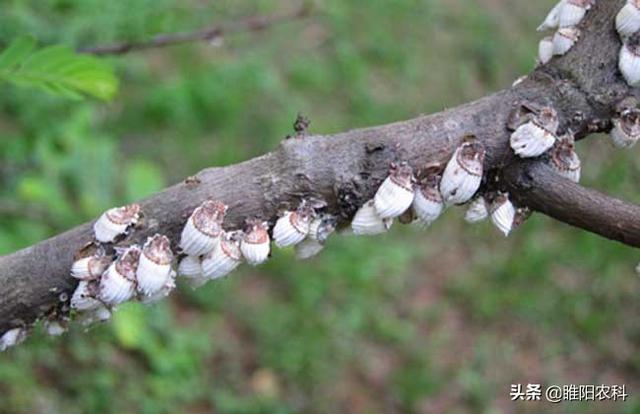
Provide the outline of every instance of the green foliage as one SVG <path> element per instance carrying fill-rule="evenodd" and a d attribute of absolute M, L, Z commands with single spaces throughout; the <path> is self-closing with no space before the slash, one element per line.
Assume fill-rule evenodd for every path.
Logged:
<path fill-rule="evenodd" d="M 36 44 L 34 37 L 27 36 L 18 38 L 7 47 L 0 55 L 0 80 L 12 83 L 18 86 L 37 88 L 55 95 L 77 100 L 82 99 L 85 94 L 104 100 L 111 100 L 115 95 L 118 88 L 118 82 L 111 67 L 102 61 L 90 56 L 84 56 L 76 54 L 67 46 L 50 46 L 34 51 Z"/>

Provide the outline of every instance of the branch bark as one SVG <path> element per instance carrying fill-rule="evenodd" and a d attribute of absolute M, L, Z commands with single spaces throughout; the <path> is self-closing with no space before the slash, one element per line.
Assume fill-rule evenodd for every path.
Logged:
<path fill-rule="evenodd" d="M 618 241 L 631 246 L 640 247 L 640 206 L 615 199 L 597 191 L 580 186 L 565 178 L 556 174 L 549 166 L 538 162 L 524 161 L 515 164 L 505 169 L 503 175 L 510 190 L 519 205 L 525 205 L 534 210 L 571 225 L 593 232 L 609 239 Z"/>
<path fill-rule="evenodd" d="M 280 208 L 297 205 L 302 197 L 314 197 L 326 200 L 330 212 L 338 216 L 344 226 L 359 207 L 371 197 L 386 175 L 390 162 L 403 160 L 418 168 L 432 162 L 446 162 L 465 134 L 473 134 L 483 141 L 487 150 L 485 168 L 503 178 L 517 200 L 559 220 L 634 246 L 640 245 L 640 207 L 628 204 L 556 177 L 545 166 L 516 159 L 509 147 L 508 118 L 515 104 L 525 101 L 554 106 L 560 114 L 561 130 L 577 130 L 579 139 L 592 132 L 606 130 L 617 102 L 636 91 L 628 88 L 617 69 L 617 55 L 620 43 L 613 29 L 613 19 L 625 0 L 614 0 L 597 3 L 582 24 L 583 36 L 570 53 L 538 68 L 517 86 L 447 111 L 402 122 L 327 136 L 318 135 L 284 140 L 276 150 L 263 156 L 232 166 L 206 169 L 198 174 L 199 184 L 180 183 L 140 202 L 146 220 L 122 244 L 138 242 L 157 232 L 168 235 L 175 248 L 182 227 L 191 211 L 206 198 L 213 197 L 230 205 L 225 226 L 232 229 L 240 226 L 245 217 L 255 216 L 274 221 Z M 74 253 L 92 239 L 91 223 L 87 223 L 65 233 L 0 259 L 0 331 L 30 323 L 56 306 L 62 293 L 71 294 L 76 283 L 69 275 Z"/>
<path fill-rule="evenodd" d="M 241 32 L 257 32 L 265 30 L 276 25 L 304 18 L 310 16 L 310 8 L 305 4 L 296 11 L 289 13 L 270 16 L 253 16 L 239 21 L 227 23 L 196 31 L 166 34 L 160 34 L 146 41 L 140 41 L 122 42 L 106 45 L 79 48 L 77 52 L 102 56 L 107 55 L 120 55 L 132 52 L 155 48 L 159 48 L 193 42 L 210 42 L 223 37 L 224 35 Z"/>

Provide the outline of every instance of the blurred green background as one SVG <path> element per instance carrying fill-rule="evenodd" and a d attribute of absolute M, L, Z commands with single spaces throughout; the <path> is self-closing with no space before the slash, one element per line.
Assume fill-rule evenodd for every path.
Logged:
<path fill-rule="evenodd" d="M 320 256 L 307 262 L 296 262 L 291 251 L 276 251 L 270 263 L 254 269 L 244 266 L 232 277 L 195 291 L 184 286 L 168 300 L 151 308 L 133 303 L 120 308 L 111 322 L 86 332 L 77 326 L 61 338 L 47 337 L 39 328 L 25 344 L 0 355 L 0 413 L 247 413 L 408 412 L 433 413 L 589 412 L 640 413 L 640 281 L 633 269 L 640 258 L 634 250 L 536 215 L 506 241 L 490 224 L 465 225 L 462 210 L 452 209 L 427 232 L 397 225 L 389 235 L 373 238 L 334 237 Z M 298 110 L 312 118 L 311 133 L 329 133 L 405 119 L 457 105 L 503 88 L 533 67 L 540 35 L 534 29 L 555 1 L 479 0 L 318 0 L 311 18 L 275 27 L 259 34 L 233 34 L 220 45 L 192 44 L 110 58 L 121 81 L 121 92 L 112 102 L 70 101 L 7 85 L 0 85 L 0 254 L 7 254 L 88 220 L 111 206 L 131 202 L 209 166 L 233 164 L 270 150 L 288 133 Z M 42 44 L 66 44 L 77 47 L 196 29 L 253 15 L 286 12 L 299 7 L 295 0 L 127 0 L 4 0 L 0 6 L 0 46 L 21 34 L 34 34 Z M 640 165 L 635 151 L 614 151 L 603 138 L 580 143 L 585 183 L 639 203 Z M 626 384 L 631 397 L 626 403 L 547 405 L 509 402 L 510 383 L 577 384 Z"/>

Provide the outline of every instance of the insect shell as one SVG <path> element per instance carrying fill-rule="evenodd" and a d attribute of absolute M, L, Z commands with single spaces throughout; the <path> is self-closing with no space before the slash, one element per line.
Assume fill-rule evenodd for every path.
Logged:
<path fill-rule="evenodd" d="M 374 235 L 383 233 L 389 230 L 393 223 L 393 219 L 389 218 L 385 219 L 381 218 L 377 212 L 374 204 L 374 200 L 369 200 L 357 211 L 351 223 L 351 227 L 355 235 Z"/>
<path fill-rule="evenodd" d="M 508 198 L 508 194 L 500 193 L 491 204 L 491 222 L 506 236 L 508 236 L 512 229 L 516 213 L 516 209 Z"/>
<path fill-rule="evenodd" d="M 411 205 L 414 198 L 413 179 L 413 172 L 412 167 L 405 163 L 398 165 L 392 164 L 390 169 L 389 176 L 386 178 L 378 189 L 374 197 L 374 203 L 376 210 L 381 218 L 394 218 L 403 214 Z"/>
<path fill-rule="evenodd" d="M 126 233 L 127 229 L 139 221 L 140 207 L 137 203 L 132 205 L 111 209 L 102 214 L 94 224 L 93 228 L 95 237 L 99 242 L 106 243 L 112 242 L 119 236 Z"/>
<path fill-rule="evenodd" d="M 438 173 L 431 173 L 421 181 L 417 189 L 413 203 L 413 209 L 420 222 L 428 225 L 435 221 L 441 214 L 444 209 L 444 202 L 439 190 L 441 178 Z"/>
<path fill-rule="evenodd" d="M 154 292 L 150 294 L 146 295 L 141 298 L 141 302 L 144 304 L 151 304 L 159 301 L 167 297 L 176 287 L 175 280 L 176 273 L 171 269 L 167 282 Z"/>
<path fill-rule="evenodd" d="M 282 248 L 292 246 L 302 241 L 308 235 L 310 228 L 310 224 L 314 216 L 313 210 L 303 202 L 297 210 L 292 212 L 290 211 L 286 212 L 276 223 L 273 230 L 273 236 L 276 246 Z"/>
<path fill-rule="evenodd" d="M 212 251 L 218 242 L 222 231 L 222 224 L 228 207 L 220 201 L 206 200 L 197 208 L 194 211 L 188 220 L 182 232 L 181 237 L 180 246 L 183 252 L 188 255 L 199 256 L 203 255 Z"/>
<path fill-rule="evenodd" d="M 468 210 L 466 211 L 464 219 L 469 223 L 477 223 L 486 219 L 489 214 L 486 201 L 484 197 L 480 196 L 472 201 L 469 206 Z"/>
<path fill-rule="evenodd" d="M 185 256 L 180 262 L 178 268 L 178 274 L 182 277 L 186 279 L 188 284 L 194 289 L 200 287 L 206 283 L 209 279 L 204 276 L 202 266 L 202 261 L 201 257 L 197 256 Z"/>
<path fill-rule="evenodd" d="M 270 252 L 270 238 L 268 232 L 268 222 L 264 222 L 258 219 L 248 219 L 246 222 L 246 227 L 243 239 L 242 238 L 240 247 L 242 254 L 247 262 L 248 263 L 255 266 L 264 262 L 268 259 Z"/>
<path fill-rule="evenodd" d="M 539 31 L 543 31 L 551 29 L 558 27 L 559 23 L 560 13 L 561 9 L 564 5 L 565 0 L 561 0 L 555 5 L 546 17 L 542 24 L 536 29 Z"/>
<path fill-rule="evenodd" d="M 574 141 L 572 135 L 567 135 L 559 140 L 550 153 L 550 164 L 557 173 L 570 180 L 577 183 L 579 182 L 581 173 L 581 162 L 577 154 L 574 149 Z"/>
<path fill-rule="evenodd" d="M 550 61 L 553 56 L 554 47 L 553 42 L 553 38 L 550 36 L 544 38 L 539 42 L 538 53 L 538 59 L 539 63 L 544 65 Z"/>
<path fill-rule="evenodd" d="M 23 342 L 26 338 L 27 334 L 27 330 L 23 328 L 14 328 L 5 332 L 0 338 L 0 352 L 4 351 Z"/>
<path fill-rule="evenodd" d="M 80 311 L 86 311 L 99 308 L 98 307 L 103 306 L 101 301 L 97 299 L 99 288 L 99 280 L 81 280 L 78 284 L 71 298 L 70 303 L 71 308 Z"/>
<path fill-rule="evenodd" d="M 640 83 L 640 36 L 632 36 L 623 45 L 620 51 L 619 58 L 619 68 L 628 85 L 635 86 Z"/>
<path fill-rule="evenodd" d="M 133 296 L 135 291 L 136 277 L 136 273 L 141 254 L 140 248 L 136 246 L 132 246 L 125 251 L 115 262 L 111 264 L 100 280 L 98 298 L 107 305 L 113 306 L 130 300 Z"/>
<path fill-rule="evenodd" d="M 556 112 L 553 108 L 545 107 L 528 122 L 518 127 L 513 133 L 510 138 L 510 143 L 511 147 L 517 155 L 523 158 L 536 157 L 542 154 L 552 147 L 556 140 L 555 133 L 558 127 L 558 117 Z"/>
<path fill-rule="evenodd" d="M 449 205 L 454 204 L 462 204 L 470 200 L 480 186 L 482 179 L 485 154 L 485 150 L 482 144 L 475 139 L 463 143 L 463 144 L 457 148 L 447 165 L 442 176 L 440 184 L 440 189 L 444 202 Z"/>
<path fill-rule="evenodd" d="M 302 260 L 307 259 L 316 255 L 324 248 L 324 244 L 330 235 L 335 231 L 337 223 L 337 219 L 333 216 L 326 214 L 313 220 L 310 225 L 310 230 L 308 236 L 300 243 L 295 246 L 296 257 Z"/>
<path fill-rule="evenodd" d="M 241 235 L 237 232 L 232 232 L 228 233 L 224 232 L 220 239 L 220 243 L 217 244 L 213 251 L 204 256 L 202 263 L 203 275 L 209 279 L 217 279 L 227 275 L 237 268 L 241 262 L 242 256 L 240 248 L 240 241 Z"/>
<path fill-rule="evenodd" d="M 633 108 L 631 109 L 627 109 L 622 112 L 620 117 L 613 119 L 613 124 L 614 126 L 610 133 L 610 136 L 615 147 L 620 148 L 629 148 L 635 145 L 640 137 L 640 110 Z"/>
<path fill-rule="evenodd" d="M 640 0 L 628 0 L 626 5 L 619 12 L 616 17 L 616 28 L 620 36 L 624 39 L 629 37 L 640 30 Z"/>
<path fill-rule="evenodd" d="M 553 37 L 553 55 L 563 55 L 567 53 L 579 39 L 581 32 L 580 30 L 574 27 L 565 27 L 558 30 Z"/>
<path fill-rule="evenodd" d="M 559 11 L 558 20 L 559 27 L 564 28 L 578 25 L 584 17 L 589 9 L 593 6 L 594 0 L 564 0 L 562 6 Z"/>
<path fill-rule="evenodd" d="M 173 254 L 170 247 L 170 240 L 164 235 L 157 234 L 148 238 L 143 247 L 140 257 L 136 272 L 137 290 L 147 296 L 151 296 L 159 292 L 170 280 L 172 271 L 171 266 L 173 259 Z"/>
<path fill-rule="evenodd" d="M 109 266 L 113 260 L 113 257 L 98 254 L 80 259 L 73 263 L 71 271 L 71 276 L 77 279 L 84 280 L 91 280 L 99 278 Z"/>

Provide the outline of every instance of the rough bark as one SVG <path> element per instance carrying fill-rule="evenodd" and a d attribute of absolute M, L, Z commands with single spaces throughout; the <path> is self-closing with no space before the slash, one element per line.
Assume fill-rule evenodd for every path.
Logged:
<path fill-rule="evenodd" d="M 207 169 L 197 174 L 198 184 L 190 180 L 171 187 L 141 202 L 145 220 L 122 245 L 137 242 L 156 232 L 167 234 L 176 245 L 181 228 L 192 210 L 206 198 L 213 197 L 230 205 L 225 227 L 238 227 L 247 216 L 256 216 L 274 221 L 279 209 L 296 205 L 305 197 L 323 198 L 327 203 L 329 211 L 340 217 L 342 224 L 346 224 L 359 206 L 372 196 L 383 179 L 391 162 L 405 160 L 418 169 L 431 162 L 446 162 L 464 135 L 473 134 L 483 141 L 488 152 L 484 167 L 504 179 L 516 199 L 556 219 L 634 246 L 640 245 L 639 207 L 624 203 L 554 176 L 537 162 L 525 163 L 515 159 L 509 147 L 509 133 L 506 126 L 511 111 L 518 102 L 528 101 L 554 106 L 561 116 L 561 131 L 570 128 L 581 138 L 592 132 L 607 130 L 615 104 L 634 91 L 628 88 L 617 69 L 617 57 L 620 44 L 613 27 L 614 16 L 625 0 L 599 1 L 581 25 L 583 33 L 580 41 L 569 53 L 537 69 L 517 86 L 447 111 L 402 122 L 327 136 L 301 136 L 285 140 L 274 152 L 236 165 Z M 75 252 L 92 239 L 91 222 L 28 248 L 0 258 L 0 333 L 11 327 L 29 323 L 56 306 L 62 293 L 70 294 L 76 284 L 68 275 Z"/>
<path fill-rule="evenodd" d="M 548 166 L 538 162 L 524 161 L 516 163 L 504 170 L 504 176 L 511 193 L 515 198 L 518 204 L 527 206 L 534 210 L 545 214 L 558 220 L 577 227 L 585 229 L 613 240 L 621 242 L 631 246 L 640 247 L 640 206 L 615 199 L 595 190 L 589 189 L 576 185 L 571 181 L 558 175 Z"/>

